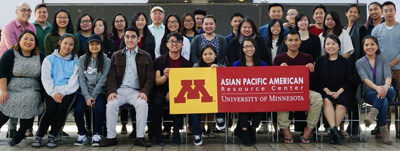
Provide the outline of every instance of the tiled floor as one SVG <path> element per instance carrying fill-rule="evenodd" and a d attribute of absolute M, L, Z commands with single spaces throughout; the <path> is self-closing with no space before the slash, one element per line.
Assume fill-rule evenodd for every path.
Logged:
<path fill-rule="evenodd" d="M 224 134 L 217 134 L 216 138 L 203 140 L 203 145 L 199 147 L 195 146 L 191 143 L 192 139 L 189 136 L 189 142 L 180 146 L 172 146 L 169 141 L 164 147 L 156 146 L 148 148 L 138 147 L 133 144 L 134 140 L 128 137 L 128 135 L 118 135 L 118 146 L 103 148 L 95 148 L 88 145 L 81 147 L 74 146 L 72 145 L 75 140 L 77 130 L 72 116 L 70 116 L 64 130 L 71 135 L 71 138 L 64 139 L 57 148 L 51 149 L 44 147 L 38 149 L 30 147 L 33 140 L 33 138 L 28 138 L 24 140 L 18 145 L 14 147 L 9 147 L 7 143 L 9 141 L 4 137 L 7 130 L 7 124 L 2 127 L 0 133 L 0 151 L 6 151 L 44 150 L 82 150 L 89 151 L 93 150 L 118 151 L 128 150 L 141 151 L 179 151 L 183 150 L 196 151 L 217 151 L 221 150 L 226 151 L 243 151 L 286 150 L 291 150 L 295 151 L 304 150 L 338 150 L 342 151 L 353 150 L 374 150 L 378 151 L 389 150 L 400 150 L 400 139 L 395 139 L 394 124 L 391 126 L 392 132 L 391 130 L 392 137 L 395 141 L 392 146 L 381 143 L 381 140 L 375 138 L 369 134 L 370 130 L 376 125 L 372 125 L 366 132 L 362 133 L 368 137 L 368 141 L 359 142 L 359 137 L 346 138 L 344 145 L 332 145 L 328 143 L 328 138 L 325 134 L 323 143 L 302 144 L 300 143 L 291 144 L 273 143 L 270 134 L 258 134 L 257 139 L 257 144 L 249 147 L 241 145 L 241 141 L 236 138 L 234 143 L 232 143 L 232 137 L 229 135 L 228 143 L 225 143 L 225 138 Z M 300 142 L 299 133 L 294 133 L 295 142 Z M 128 127 L 128 133 L 132 130 L 130 124 Z M 120 124 L 117 129 L 117 131 L 121 129 Z M 283 142 L 282 138 L 280 138 L 279 142 Z M 33 127 L 36 131 L 37 126 Z M 185 138 L 184 133 L 182 138 Z"/>

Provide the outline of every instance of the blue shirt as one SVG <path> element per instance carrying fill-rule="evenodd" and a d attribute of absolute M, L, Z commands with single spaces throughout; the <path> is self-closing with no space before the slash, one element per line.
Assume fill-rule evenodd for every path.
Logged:
<path fill-rule="evenodd" d="M 390 28 L 385 25 L 385 23 L 383 23 L 375 27 L 372 31 L 371 35 L 377 38 L 378 39 L 379 47 L 380 50 L 382 55 L 391 62 L 392 61 L 397 58 L 399 61 L 400 59 L 400 46 L 399 48 L 400 40 L 400 23 L 396 22 L 396 24 Z M 400 64 L 397 64 L 392 67 L 392 70 L 400 70 Z"/>
<path fill-rule="evenodd" d="M 241 66 L 240 64 L 240 60 L 235 61 L 232 65 L 232 67 L 236 67 Z M 261 60 L 260 61 L 260 65 L 258 66 L 267 66 L 266 62 L 265 62 Z"/>
<path fill-rule="evenodd" d="M 225 40 L 228 45 L 229 45 L 231 40 L 235 38 L 235 37 L 234 33 L 232 33 L 230 34 L 226 36 L 225 35 Z"/>
<path fill-rule="evenodd" d="M 140 88 L 139 84 L 139 80 L 137 71 L 137 67 L 135 59 L 136 55 L 138 51 L 138 47 L 137 47 L 132 51 L 131 51 L 127 48 L 125 48 L 126 62 L 125 72 L 124 75 L 121 86 L 123 88 L 129 88 L 138 89 Z"/>
<path fill-rule="evenodd" d="M 82 34 L 78 32 L 76 35 L 78 37 L 79 41 L 79 51 L 78 56 L 82 56 L 84 54 L 88 51 L 88 42 L 87 42 L 89 37 L 86 37 L 82 35 Z"/>
<path fill-rule="evenodd" d="M 267 24 L 263 25 L 261 28 L 260 26 L 259 33 L 263 38 L 265 43 L 266 42 L 267 42 L 268 37 L 269 33 L 268 30 L 269 24 Z M 285 26 L 283 29 L 284 35 L 285 35 L 289 32 L 289 28 L 288 30 Z"/>

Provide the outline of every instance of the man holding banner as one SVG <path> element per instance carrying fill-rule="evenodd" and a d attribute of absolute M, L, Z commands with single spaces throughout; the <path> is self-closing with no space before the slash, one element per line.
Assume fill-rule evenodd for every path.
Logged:
<path fill-rule="evenodd" d="M 163 110 L 162 112 L 163 107 L 169 104 L 169 74 L 170 68 L 178 68 L 193 67 L 192 63 L 187 60 L 181 56 L 181 50 L 183 46 L 183 36 L 178 33 L 172 33 L 167 36 L 167 45 L 169 52 L 159 57 L 154 61 L 155 75 L 155 80 L 156 86 L 154 92 L 153 99 L 151 105 L 153 112 L 152 111 L 151 128 L 151 132 L 155 140 L 156 144 L 160 145 L 164 145 L 161 135 L 161 128 L 162 124 L 161 121 Z M 192 125 L 192 133 L 194 137 L 194 141 L 193 141 L 196 146 L 202 145 L 201 133 L 201 129 L 200 114 L 190 114 Z M 181 144 L 181 139 L 179 131 L 183 125 L 183 115 L 172 115 L 173 122 L 173 126 L 172 145 L 176 146 Z"/>
<path fill-rule="evenodd" d="M 274 60 L 274 65 L 279 66 L 305 65 L 312 74 L 314 71 L 314 66 L 312 56 L 308 54 L 303 53 L 298 50 L 300 46 L 301 42 L 300 35 L 297 31 L 290 31 L 287 35 L 285 39 L 285 44 L 287 45 L 288 51 L 277 56 Z M 323 106 L 322 98 L 320 94 L 314 91 L 310 90 L 309 92 L 310 106 L 307 117 L 307 127 L 304 128 L 303 136 L 301 138 L 302 143 L 310 143 L 312 130 L 316 127 L 321 112 L 322 104 Z M 289 112 L 278 112 L 278 121 L 279 127 L 283 130 L 285 143 L 294 143 L 289 127 L 290 127 Z"/>

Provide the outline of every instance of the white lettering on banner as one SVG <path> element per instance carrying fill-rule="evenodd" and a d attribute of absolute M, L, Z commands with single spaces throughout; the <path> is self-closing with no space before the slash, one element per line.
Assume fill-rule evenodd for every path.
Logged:
<path fill-rule="evenodd" d="M 258 102 L 258 97 L 233 97 L 221 96 L 222 102 L 230 102 L 245 103 Z"/>
<path fill-rule="evenodd" d="M 266 85 L 268 84 L 267 79 L 268 78 L 243 78 L 243 85 Z"/>
<path fill-rule="evenodd" d="M 277 77 L 275 78 L 271 78 L 269 84 L 272 85 L 280 85 L 295 84 L 303 84 L 304 82 L 303 77 Z"/>
<path fill-rule="evenodd" d="M 304 101 L 304 100 L 303 96 L 283 96 L 269 95 L 269 101 L 273 102 L 280 101 Z"/>
<path fill-rule="evenodd" d="M 241 83 L 240 79 L 236 79 L 232 78 L 234 79 L 222 79 L 221 82 L 221 86 L 225 86 L 236 85 L 241 85 Z"/>

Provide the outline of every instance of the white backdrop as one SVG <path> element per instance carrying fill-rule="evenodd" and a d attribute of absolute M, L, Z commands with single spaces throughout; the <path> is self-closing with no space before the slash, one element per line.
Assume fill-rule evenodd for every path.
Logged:
<path fill-rule="evenodd" d="M 2 0 L 3 4 L 4 5 L 0 5 L 0 28 L 1 28 L 7 23 L 11 20 L 15 18 L 16 14 L 15 13 L 16 5 L 24 0 Z M 111 3 L 109 4 L 116 3 L 147 3 L 148 0 L 69 0 L 68 3 Z M 322 1 L 320 0 L 304 0 L 300 1 L 296 0 L 253 0 L 254 3 L 259 3 L 264 2 L 273 3 L 277 2 L 278 3 L 319 3 Z M 326 3 L 356 3 L 356 0 L 323 0 L 325 4 Z M 33 10 L 36 5 L 42 2 L 42 0 L 27 0 L 23 1 L 26 2 L 31 5 L 31 9 Z M 396 16 L 396 20 L 400 22 L 400 0 L 392 0 L 396 5 L 398 10 L 399 10 Z M 367 4 L 374 1 L 377 1 L 381 3 L 385 2 L 387 0 L 359 0 L 359 3 L 367 3 Z M 45 3 L 65 3 L 65 0 L 44 0 Z M 33 12 L 31 17 L 30 22 L 33 22 L 35 19 Z"/>

